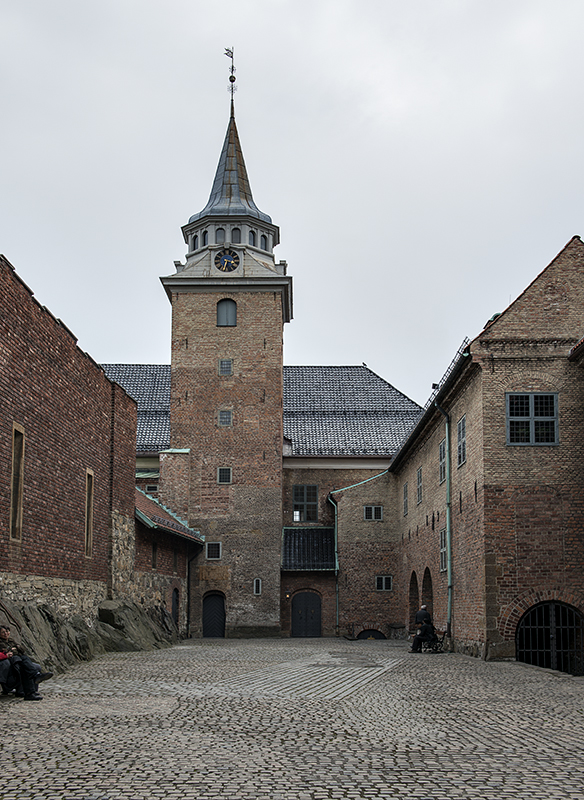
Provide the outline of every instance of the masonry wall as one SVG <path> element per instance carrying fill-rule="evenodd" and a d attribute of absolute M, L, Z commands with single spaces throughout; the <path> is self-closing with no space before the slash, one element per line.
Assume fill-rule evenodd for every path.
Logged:
<path fill-rule="evenodd" d="M 323 635 L 347 635 L 353 637 L 366 630 L 375 630 L 388 637 L 403 635 L 400 608 L 400 588 L 397 579 L 399 563 L 398 536 L 395 521 L 395 492 L 393 479 L 381 465 L 378 469 L 349 468 L 337 469 L 284 469 L 284 526 L 289 527 L 335 527 L 334 505 L 326 499 L 331 491 L 338 508 L 338 558 L 339 562 L 338 585 L 339 614 L 337 624 L 336 603 L 337 586 L 334 575 L 320 572 L 282 573 L 282 597 L 291 600 L 297 591 L 315 591 L 321 596 Z M 318 485 L 318 522 L 310 523 L 293 521 L 293 485 Z M 364 520 L 364 505 L 382 506 L 383 520 Z M 285 635 L 290 633 L 289 608 L 283 600 L 282 613 L 282 630 Z M 377 590 L 376 576 L 393 577 L 391 590 Z"/>
<path fill-rule="evenodd" d="M 280 293 L 269 292 L 199 292 L 173 294 L 172 380 L 171 399 L 171 448 L 189 450 L 188 459 L 161 458 L 160 500 L 165 504 L 174 490 L 174 502 L 185 507 L 189 526 L 201 532 L 208 542 L 221 543 L 221 559 L 208 561 L 205 550 L 193 566 L 191 632 L 201 636 L 204 598 L 215 591 L 224 595 L 226 607 L 226 635 L 267 635 L 280 634 L 280 586 L 279 575 L 282 505 L 282 310 Z M 237 302 L 237 326 L 217 327 L 217 302 L 227 297 Z M 174 472 L 187 470 L 188 498 L 176 494 L 176 489 L 166 488 L 165 462 Z M 219 360 L 233 360 L 233 375 L 219 376 Z M 232 469 L 232 483 L 218 484 L 218 468 Z M 219 426 L 219 411 L 232 411 L 232 425 Z M 262 595 L 253 595 L 253 583 L 256 578 L 262 579 Z"/>
<path fill-rule="evenodd" d="M 20 599 L 56 602 L 65 613 L 88 613 L 111 592 L 110 553 L 112 542 L 112 515 L 116 515 L 116 525 L 133 524 L 133 513 L 136 404 L 119 388 L 110 382 L 89 356 L 78 349 L 72 333 L 37 301 L 6 260 L 0 256 L 0 359 L 2 366 L 0 374 L 0 570 L 6 595 Z M 13 426 L 24 436 L 22 507 L 22 528 L 18 537 L 10 536 Z M 86 554 L 85 531 L 86 507 L 86 475 L 93 474 L 93 530 L 91 552 Z M 58 599 L 69 593 L 69 601 Z"/>

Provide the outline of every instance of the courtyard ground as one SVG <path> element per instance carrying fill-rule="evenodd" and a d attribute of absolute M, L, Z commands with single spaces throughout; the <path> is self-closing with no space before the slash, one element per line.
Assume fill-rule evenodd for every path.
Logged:
<path fill-rule="evenodd" d="M 137 800 L 164 798 L 187 800 L 325 800 L 339 798 L 447 798 L 501 800 L 508 798 L 580 800 L 584 795 L 584 679 L 513 663 L 489 663 L 456 654 L 428 655 L 408 654 L 406 643 L 374 640 L 353 642 L 340 639 L 222 640 L 190 640 L 169 650 L 108 655 L 76 667 L 40 686 L 45 700 L 36 703 L 4 698 L 0 702 L 2 769 L 0 797 L 28 800 Z"/>

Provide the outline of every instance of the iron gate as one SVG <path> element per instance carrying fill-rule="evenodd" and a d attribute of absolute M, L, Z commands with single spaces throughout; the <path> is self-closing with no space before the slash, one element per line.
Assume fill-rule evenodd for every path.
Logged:
<path fill-rule="evenodd" d="M 574 607 L 561 603 L 542 603 L 533 607 L 523 616 L 518 625 L 516 635 L 516 656 L 518 661 L 561 671 L 574 675 L 584 675 L 584 616 Z"/>

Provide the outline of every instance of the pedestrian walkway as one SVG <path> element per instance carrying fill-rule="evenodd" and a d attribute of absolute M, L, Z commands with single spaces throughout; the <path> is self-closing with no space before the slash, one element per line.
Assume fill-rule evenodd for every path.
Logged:
<path fill-rule="evenodd" d="M 405 643 L 375 640 L 351 642 L 341 639 L 215 640 L 191 640 L 169 650 L 109 655 L 80 665 L 42 685 L 43 702 L 30 703 L 4 698 L 0 703 L 2 766 L 0 797 L 28 800 L 140 800 L 163 798 L 191 800 L 330 800 L 345 798 L 421 798 L 579 800 L 584 796 L 584 679 L 512 663 L 488 663 L 458 655 L 409 655 Z"/>

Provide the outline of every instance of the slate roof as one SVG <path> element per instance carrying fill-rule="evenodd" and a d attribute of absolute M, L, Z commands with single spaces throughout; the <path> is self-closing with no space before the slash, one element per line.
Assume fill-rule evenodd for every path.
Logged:
<path fill-rule="evenodd" d="M 398 450 L 421 416 L 423 409 L 369 369 L 363 366 L 284 366 L 284 435 L 292 442 L 292 456 L 375 456 L 390 457 Z M 138 404 L 138 427 L 137 450 L 141 452 L 162 450 L 170 447 L 170 365 L 140 365 L 102 364 L 107 376 L 121 385 Z"/>
<path fill-rule="evenodd" d="M 310 571 L 335 570 L 334 528 L 284 528 L 282 546 L 282 569 L 293 571 Z"/>
<path fill-rule="evenodd" d="M 168 509 L 152 497 L 148 495 L 136 487 L 135 494 L 135 504 L 138 518 L 149 527 L 169 533 L 177 535 L 181 537 L 200 544 L 204 544 L 204 537 L 200 536 L 199 532 L 189 528 L 185 522 L 181 520 Z"/>

